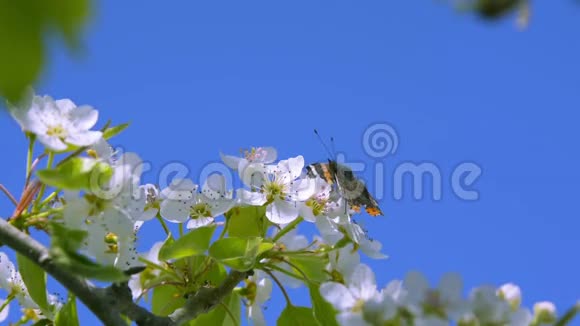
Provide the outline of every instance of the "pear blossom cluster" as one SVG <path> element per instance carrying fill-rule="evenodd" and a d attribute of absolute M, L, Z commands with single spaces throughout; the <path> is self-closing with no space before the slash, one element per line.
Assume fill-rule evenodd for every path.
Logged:
<path fill-rule="evenodd" d="M 378 289 L 373 271 L 366 265 L 360 263 L 341 280 L 323 283 L 320 289 L 322 296 L 338 310 L 337 320 L 340 325 L 446 325 L 452 323 L 458 325 L 505 325 L 516 326 L 550 324 L 556 322 L 556 309 L 552 302 L 540 302 L 535 304 L 533 312 L 521 306 L 521 290 L 512 283 L 505 284 L 498 288 L 487 286 L 472 289 L 468 296 L 464 298 L 462 281 L 459 275 L 451 273 L 444 275 L 437 286 L 431 286 L 420 272 L 409 272 L 403 280 L 392 280 L 383 289 Z"/>
<path fill-rule="evenodd" d="M 31 94 L 23 103 L 8 106 L 12 115 L 32 142 L 38 140 L 49 154 L 76 152 L 87 167 L 100 163 L 110 167 L 110 175 L 104 180 L 91 180 L 91 186 L 80 190 L 54 190 L 50 213 L 44 215 L 68 229 L 85 232 L 86 236 L 79 250 L 99 264 L 126 271 L 134 267 L 142 267 L 141 272 L 132 275 L 128 283 L 135 301 L 147 296 L 150 290 L 170 284 L 180 284 L 189 289 L 192 285 L 191 265 L 180 269 L 175 259 L 160 259 L 165 242 L 156 242 L 147 253 L 139 255 L 136 248 L 139 230 L 145 222 L 158 221 L 172 240 L 165 222 L 180 224 L 180 234 L 184 226 L 191 232 L 222 227 L 221 239 L 227 233 L 227 214 L 243 208 L 259 206 L 267 223 L 266 231 L 258 237 L 273 248 L 254 259 L 252 272 L 234 291 L 244 300 L 246 316 L 254 326 L 266 325 L 263 310 L 276 284 L 286 296 L 285 287 L 296 288 L 306 285 L 319 293 L 332 307 L 332 314 L 340 325 L 446 325 L 451 322 L 458 325 L 536 325 L 554 323 L 557 315 L 555 306 L 550 302 L 538 302 L 531 311 L 521 306 L 521 290 L 510 282 L 500 287 L 477 287 L 465 296 L 461 278 L 455 274 L 444 275 L 437 286 L 433 286 L 418 272 L 409 272 L 403 280 L 393 280 L 380 290 L 377 286 L 373 271 L 361 261 L 359 251 L 371 259 L 386 259 L 381 243 L 369 237 L 366 230 L 355 220 L 356 211 L 352 210 L 338 188 L 319 177 L 305 174 L 305 159 L 302 155 L 278 160 L 278 151 L 272 147 L 254 147 L 238 155 L 220 154 L 223 163 L 236 173 L 243 187 L 234 190 L 223 175 L 213 174 L 198 183 L 189 178 L 175 178 L 164 188 L 142 182 L 143 162 L 136 153 L 115 151 L 106 138 L 104 130 L 92 130 L 98 121 L 98 112 L 90 106 L 77 106 L 69 99 L 54 100 L 50 97 Z M 7 317 L 10 300 L 16 299 L 22 308 L 50 318 L 51 311 L 42 311 L 30 296 L 20 275 L 6 254 L 0 251 L 0 288 L 8 293 L 6 300 L 0 299 L 0 323 Z M 292 256 L 313 258 L 321 262 L 321 281 L 312 281 L 292 260 Z M 297 230 L 301 222 L 309 223 L 319 231 L 311 240 Z M 214 262 L 206 256 L 200 274 L 210 269 Z M 58 308 L 59 303 L 52 299 L 50 305 Z M 36 202 L 30 214 L 36 213 Z"/>
<path fill-rule="evenodd" d="M 283 226 L 293 222 L 298 218 L 315 224 L 327 244 L 332 245 L 346 236 L 351 241 L 359 245 L 362 251 L 371 258 L 379 259 L 387 257 L 381 252 L 382 244 L 378 241 L 369 238 L 363 228 L 355 222 L 352 215 L 354 212 L 349 208 L 345 199 L 321 177 L 311 178 L 304 173 L 305 161 L 303 156 L 297 156 L 275 162 L 277 157 L 277 150 L 271 147 L 255 147 L 244 152 L 242 157 L 220 154 L 224 163 L 238 173 L 239 178 L 245 187 L 236 190 L 228 189 L 224 176 L 213 174 L 208 177 L 201 189 L 189 179 L 174 179 L 168 187 L 161 190 L 160 212 L 162 217 L 170 222 L 179 223 L 187 222 L 187 228 L 195 228 L 210 225 L 216 218 L 235 206 L 266 206 L 265 216 L 274 225 Z"/>
<path fill-rule="evenodd" d="M 64 192 L 63 197 L 65 203 L 63 211 L 63 224 L 72 229 L 84 230 L 88 232 L 88 236 L 84 250 L 95 258 L 97 262 L 116 266 L 125 269 L 139 265 L 136 247 L 136 233 L 144 222 L 150 220 L 156 216 L 158 209 L 148 204 L 149 194 L 156 187 L 146 184 L 140 186 L 141 160 L 135 153 L 125 153 L 119 157 L 110 154 L 110 146 L 105 152 L 101 151 L 99 146 L 94 146 L 93 155 L 98 159 L 105 159 L 111 166 L 113 170 L 113 175 L 108 183 L 99 187 L 95 187 L 93 192 Z"/>
<path fill-rule="evenodd" d="M 6 320 L 10 311 L 10 300 L 16 299 L 22 310 L 26 320 L 39 320 L 42 316 L 49 317 L 53 317 L 53 311 L 41 310 L 39 306 L 31 298 L 27 288 L 22 279 L 21 275 L 6 253 L 0 251 L 0 289 L 7 293 L 7 299 L 0 298 L 0 323 Z M 60 308 L 61 304 L 55 295 L 47 294 L 49 305 L 56 310 Z"/>

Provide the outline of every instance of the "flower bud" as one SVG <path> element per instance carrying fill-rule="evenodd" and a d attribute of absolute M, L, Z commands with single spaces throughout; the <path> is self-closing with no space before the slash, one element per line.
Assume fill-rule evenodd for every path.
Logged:
<path fill-rule="evenodd" d="M 521 292 L 520 288 L 516 285 L 512 283 L 506 283 L 499 288 L 497 292 L 498 296 L 509 303 L 512 310 L 515 311 L 518 309 L 521 303 Z"/>
<path fill-rule="evenodd" d="M 557 318 L 555 305 L 551 302 L 547 301 L 543 301 L 535 304 L 534 307 L 534 317 L 535 321 L 539 324 L 550 324 L 555 322 Z"/>

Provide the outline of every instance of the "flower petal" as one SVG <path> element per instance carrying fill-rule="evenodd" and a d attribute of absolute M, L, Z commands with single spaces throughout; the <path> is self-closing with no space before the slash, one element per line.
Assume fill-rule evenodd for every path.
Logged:
<path fill-rule="evenodd" d="M 315 223 L 322 237 L 327 244 L 333 245 L 343 237 L 343 234 L 339 230 L 336 224 L 331 221 L 328 217 L 321 217 L 316 219 Z"/>
<path fill-rule="evenodd" d="M 228 192 L 226 188 L 226 180 L 225 176 L 218 174 L 212 174 L 208 176 L 202 188 L 202 194 L 203 194 L 210 199 L 213 200 L 224 198 L 226 198 L 229 194 L 229 198 L 231 198 L 231 192 Z"/>
<path fill-rule="evenodd" d="M 86 219 L 88 216 L 90 208 L 89 203 L 83 198 L 77 197 L 75 198 L 67 201 L 67 202 L 63 209 L 63 214 L 64 224 L 68 227 L 74 229 L 84 229 L 86 225 Z"/>
<path fill-rule="evenodd" d="M 221 215 L 230 210 L 234 205 L 234 201 L 229 199 L 224 199 L 226 200 L 221 200 L 207 201 L 207 203 L 210 207 L 212 217 L 216 217 Z"/>
<path fill-rule="evenodd" d="M 243 189 L 238 189 L 237 193 L 237 197 L 239 201 L 243 204 L 251 205 L 256 206 L 260 206 L 266 203 L 267 199 L 265 195 L 262 193 L 258 192 L 254 192 Z"/>
<path fill-rule="evenodd" d="M 0 312 L 0 322 L 2 322 L 6 320 L 8 316 L 10 309 L 10 305 L 9 305 L 4 306 L 4 305 L 5 301 L 5 300 L 0 298 L 0 306 L 3 306 L 5 307 Z"/>
<path fill-rule="evenodd" d="M 318 217 L 314 215 L 312 208 L 304 203 L 300 203 L 298 204 L 299 210 L 299 215 L 306 221 L 311 222 L 315 222 L 317 218 Z"/>
<path fill-rule="evenodd" d="M 75 133 L 68 135 L 65 140 L 68 143 L 78 146 L 90 146 L 96 144 L 102 137 L 102 131 L 83 131 Z"/>
<path fill-rule="evenodd" d="M 114 232 L 118 237 L 120 242 L 125 240 L 133 237 L 134 229 L 134 223 L 130 215 L 128 215 L 126 211 L 121 210 L 116 207 L 110 207 L 103 211 L 102 216 L 103 220 L 102 222 L 106 228 L 107 232 Z"/>
<path fill-rule="evenodd" d="M 93 127 L 96 123 L 98 119 L 98 111 L 92 108 L 91 106 L 84 105 L 78 107 L 70 113 L 70 119 L 74 126 L 80 130 L 88 130 Z"/>
<path fill-rule="evenodd" d="M 212 223 L 214 219 L 210 217 L 197 217 L 199 218 L 191 219 L 189 220 L 186 226 L 186 228 L 191 229 L 202 227 L 208 225 Z"/>
<path fill-rule="evenodd" d="M 12 282 L 16 272 L 15 267 L 8 257 L 4 252 L 0 252 L 0 288 L 10 291 L 10 282 Z"/>
<path fill-rule="evenodd" d="M 337 318 L 337 322 L 342 326 L 372 326 L 371 324 L 365 321 L 362 314 L 358 313 L 348 312 L 342 312 L 344 313 L 340 313 L 336 316 Z"/>
<path fill-rule="evenodd" d="M 456 273 L 447 273 L 442 276 L 438 288 L 440 294 L 445 301 L 458 301 L 462 298 L 463 283 L 460 275 Z"/>
<path fill-rule="evenodd" d="M 342 311 L 349 310 L 355 305 L 356 301 L 348 289 L 342 284 L 334 282 L 325 282 L 320 287 L 320 293 L 323 298 L 334 306 L 337 310 Z"/>
<path fill-rule="evenodd" d="M 281 200 L 275 200 L 274 202 L 267 206 L 266 213 L 266 217 L 272 222 L 276 224 L 286 224 L 291 222 L 297 218 L 299 210 L 295 203 L 293 203 Z"/>
<path fill-rule="evenodd" d="M 246 185 L 250 187 L 254 187 L 259 188 L 265 183 L 268 177 L 268 167 L 263 164 L 259 163 L 254 163 L 246 164 L 247 160 L 242 160 L 244 161 L 240 161 L 240 165 L 238 173 L 242 182 Z"/>
<path fill-rule="evenodd" d="M 411 304 L 415 304 L 420 303 L 423 299 L 427 290 L 430 288 L 427 280 L 421 273 L 414 271 L 410 271 L 406 276 L 404 281 L 404 285 L 408 292 L 407 297 Z"/>
<path fill-rule="evenodd" d="M 54 102 L 56 106 L 60 112 L 66 114 L 70 114 L 76 107 L 75 103 L 72 100 L 68 99 L 61 99 L 54 101 Z"/>
<path fill-rule="evenodd" d="M 264 153 L 261 158 L 261 161 L 264 163 L 269 164 L 273 162 L 277 159 L 277 150 L 273 147 L 261 147 L 260 150 Z"/>
<path fill-rule="evenodd" d="M 259 277 L 257 283 L 256 282 L 257 287 L 255 301 L 256 302 L 261 304 L 266 302 L 270 298 L 272 290 L 272 282 L 269 278 L 265 277 Z"/>
<path fill-rule="evenodd" d="M 164 188 L 161 192 L 161 197 L 170 200 L 183 200 L 188 201 L 193 199 L 194 194 L 197 190 L 197 186 L 189 179 L 173 179 L 168 187 Z"/>
<path fill-rule="evenodd" d="M 131 241 L 127 241 L 119 243 L 119 251 L 117 259 L 115 263 L 116 267 L 122 270 L 126 270 L 132 267 L 143 266 L 143 264 L 138 261 L 139 256 L 135 247 L 135 244 Z"/>
<path fill-rule="evenodd" d="M 176 223 L 182 223 L 186 221 L 190 215 L 190 203 L 186 201 L 182 201 L 170 200 L 166 199 L 161 202 L 160 207 L 160 213 L 163 218 L 171 222 Z"/>
<path fill-rule="evenodd" d="M 382 243 L 377 240 L 370 240 L 366 238 L 362 239 L 361 239 L 359 243 L 361 251 L 369 257 L 375 259 L 385 259 L 389 257 L 381 252 L 382 247 Z"/>
<path fill-rule="evenodd" d="M 53 151 L 62 151 L 67 149 L 67 145 L 63 142 L 57 137 L 49 136 L 42 134 L 37 134 L 37 139 L 49 149 Z"/>
<path fill-rule="evenodd" d="M 350 282 L 348 287 L 354 297 L 365 300 L 365 301 L 373 297 L 378 294 L 376 283 L 375 276 L 373 272 L 370 267 L 364 264 L 359 264 L 355 269 L 351 276 Z"/>
<path fill-rule="evenodd" d="M 301 179 L 295 180 L 291 183 L 288 193 L 292 200 L 300 201 L 304 201 L 316 195 L 317 186 L 316 185 L 316 179 L 310 178 L 305 178 Z"/>
<path fill-rule="evenodd" d="M 248 307 L 248 318 L 252 321 L 252 325 L 257 326 L 265 326 L 266 324 L 264 316 L 260 306 L 257 304 L 252 304 L 252 305 Z"/>
<path fill-rule="evenodd" d="M 220 153 L 220 156 L 223 162 L 230 168 L 234 170 L 236 170 L 238 169 L 238 165 L 239 163 L 242 158 L 230 155 L 226 155 L 222 153 Z"/>

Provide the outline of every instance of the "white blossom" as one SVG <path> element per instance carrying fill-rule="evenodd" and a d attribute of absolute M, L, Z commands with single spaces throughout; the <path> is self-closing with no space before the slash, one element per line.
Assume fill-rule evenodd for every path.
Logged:
<path fill-rule="evenodd" d="M 251 149 L 242 151 L 242 157 L 227 155 L 220 153 L 221 158 L 224 163 L 229 167 L 234 170 L 243 170 L 246 165 L 253 163 L 260 163 L 269 164 L 275 161 L 277 157 L 277 152 L 275 148 L 271 147 L 252 147 Z"/>
<path fill-rule="evenodd" d="M 55 151 L 61 151 L 66 150 L 69 144 L 79 146 L 89 146 L 95 144 L 102 136 L 102 132 L 89 130 L 96 124 L 98 117 L 98 112 L 89 106 L 82 106 L 78 107 L 69 99 L 54 100 L 48 96 L 38 96 L 30 94 L 23 105 L 15 106 L 10 106 L 10 112 L 20 125 L 23 130 L 30 132 L 36 135 L 37 139 L 49 149 Z"/>
<path fill-rule="evenodd" d="M 133 300 L 135 300 L 143 294 L 143 285 L 142 273 L 132 275 L 128 283 L 128 285 L 131 290 Z M 158 258 L 160 250 L 164 243 L 160 241 L 155 243 L 154 243 L 150 250 L 143 255 L 146 260 L 154 264 L 161 264 Z M 157 276 L 161 272 L 157 269 L 153 269 L 149 275 Z"/>
<path fill-rule="evenodd" d="M 113 264 L 123 269 L 135 266 L 138 264 L 135 246 L 136 232 L 142 223 L 154 217 L 158 213 L 156 208 L 147 206 L 149 186 L 140 186 L 139 183 L 142 170 L 142 163 L 139 157 L 133 153 L 126 153 L 113 163 L 113 174 L 110 181 L 104 186 L 91 188 L 91 191 L 81 196 L 77 193 L 65 192 L 64 197 L 66 201 L 63 212 L 64 224 L 70 228 L 88 231 L 85 250 L 94 257 L 97 262 L 104 264 Z"/>
<path fill-rule="evenodd" d="M 277 165 L 266 165 L 259 163 L 251 163 L 239 171 L 242 180 L 251 190 L 241 189 L 238 192 L 238 196 L 242 203 L 246 204 L 259 206 L 267 204 L 266 211 L 266 217 L 272 222 L 276 224 L 286 224 L 291 222 L 299 216 L 298 201 L 302 201 L 310 197 L 313 191 L 313 186 L 312 182 L 309 178 L 303 179 L 299 178 L 301 174 L 304 163 L 304 159 L 301 155 L 296 157 L 285 160 L 279 161 Z"/>
<path fill-rule="evenodd" d="M 171 222 L 178 223 L 182 223 L 188 220 L 187 228 L 195 228 L 207 225 L 213 222 L 214 218 L 227 212 L 235 203 L 232 197 L 232 190 L 226 190 L 225 177 L 221 175 L 213 174 L 208 177 L 203 186 L 200 194 L 198 191 L 198 186 L 188 179 L 179 179 L 173 180 L 170 186 L 161 191 L 162 200 L 160 211 L 162 217 Z"/>
<path fill-rule="evenodd" d="M 499 296 L 508 302 L 513 310 L 516 310 L 520 305 L 522 299 L 521 295 L 521 291 L 519 287 L 512 283 L 506 283 L 500 287 L 497 291 L 498 296 Z"/>
<path fill-rule="evenodd" d="M 6 290 L 10 294 L 14 295 L 22 308 L 38 309 L 37 305 L 31 298 L 19 272 L 16 270 L 15 266 L 4 252 L 0 252 L 0 288 Z"/>
<path fill-rule="evenodd" d="M 328 252 L 329 262 L 328 269 L 333 279 L 337 278 L 342 279 L 343 282 L 349 282 L 356 268 L 360 263 L 360 256 L 357 251 L 352 244 L 336 250 Z"/>
<path fill-rule="evenodd" d="M 246 313 L 248 318 L 252 321 L 253 325 L 258 326 L 265 326 L 266 324 L 262 309 L 262 305 L 270 298 L 272 290 L 272 281 L 261 272 L 258 271 L 246 280 L 245 295 L 248 300 Z"/>
<path fill-rule="evenodd" d="M 415 272 L 409 272 L 404 281 L 404 285 L 407 292 L 405 303 L 407 307 L 417 315 L 422 315 L 426 306 L 428 311 L 436 311 L 442 315 L 454 320 L 458 319 L 468 311 L 468 304 L 462 299 L 462 281 L 459 275 L 451 273 L 445 274 L 441 279 L 437 288 L 431 288 L 426 279 L 421 273 Z"/>
<path fill-rule="evenodd" d="M 294 251 L 303 250 L 307 247 L 309 243 L 306 237 L 297 233 L 297 229 L 295 228 L 290 231 L 278 239 L 277 246 L 281 252 L 282 255 L 284 251 Z M 293 288 L 297 288 L 301 286 L 303 282 L 297 279 L 278 271 L 273 271 L 273 273 L 278 280 L 283 284 L 289 287 Z M 279 264 L 279 267 L 289 272 L 297 274 L 297 272 L 293 270 L 291 266 L 283 262 Z"/>
<path fill-rule="evenodd" d="M 541 323 L 545 323 L 546 324 L 555 322 L 557 317 L 556 307 L 552 302 L 546 301 L 542 301 L 534 304 L 533 308 L 535 319 Z"/>
<path fill-rule="evenodd" d="M 335 282 L 326 282 L 320 285 L 320 292 L 323 298 L 333 305 L 334 308 L 339 311 L 337 319 L 341 325 L 348 325 L 352 324 L 365 325 L 362 308 L 365 303 L 379 295 L 376 286 L 375 276 L 371 269 L 366 265 L 360 264 L 355 269 L 347 285 Z"/>

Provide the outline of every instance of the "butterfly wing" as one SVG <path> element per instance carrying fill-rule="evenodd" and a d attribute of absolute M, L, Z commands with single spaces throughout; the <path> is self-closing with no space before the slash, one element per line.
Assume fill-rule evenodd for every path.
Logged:
<path fill-rule="evenodd" d="M 308 165 L 307 168 L 307 176 L 311 178 L 321 177 L 323 179 L 330 185 L 335 185 L 336 183 L 334 176 L 328 163 L 313 163 L 315 164 Z"/>
<path fill-rule="evenodd" d="M 342 195 L 348 202 L 353 210 L 359 212 L 362 206 L 365 206 L 365 209 L 369 215 L 374 216 L 383 215 L 383 214 L 375 198 L 371 195 L 363 181 L 357 178 L 349 167 L 339 164 L 334 161 L 329 161 L 329 167 L 334 176 Z"/>

